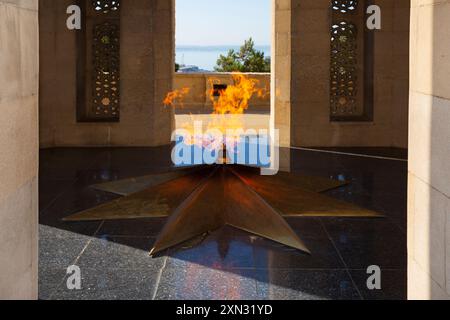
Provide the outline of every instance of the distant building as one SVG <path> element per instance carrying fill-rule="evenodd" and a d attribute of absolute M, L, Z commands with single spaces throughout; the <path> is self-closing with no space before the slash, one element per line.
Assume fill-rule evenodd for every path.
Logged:
<path fill-rule="evenodd" d="M 206 70 L 201 69 L 197 66 L 193 65 L 182 65 L 178 71 L 180 73 L 198 73 L 211 72 Z"/>

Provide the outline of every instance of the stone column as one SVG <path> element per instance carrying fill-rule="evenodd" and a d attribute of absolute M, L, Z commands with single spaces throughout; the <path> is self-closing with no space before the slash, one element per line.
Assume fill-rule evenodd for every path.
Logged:
<path fill-rule="evenodd" d="M 40 127 L 40 135 L 41 147 L 84 146 L 117 146 L 138 146 L 149 147 L 169 144 L 174 120 L 173 110 L 163 106 L 163 97 L 171 90 L 174 67 L 174 0 L 144 0 L 122 1 L 120 6 L 121 24 L 121 51 L 120 86 L 121 106 L 120 123 L 107 123 L 97 122 L 89 123 L 77 122 L 76 116 L 77 112 L 77 75 L 77 33 L 82 31 L 68 30 L 66 26 L 67 8 L 75 0 L 40 0 L 40 42 L 41 46 Z M 86 1 L 86 5 L 91 5 L 91 1 Z M 93 57 L 87 57 L 89 62 Z"/>
<path fill-rule="evenodd" d="M 368 89 L 365 93 L 368 101 L 363 103 L 370 109 L 370 101 L 373 100 L 373 116 L 372 121 L 330 121 L 330 80 L 331 34 L 332 12 L 329 0 L 291 0 L 291 44 L 290 69 L 286 73 L 290 72 L 291 82 L 290 97 L 291 146 L 300 147 L 385 146 L 407 148 L 408 80 L 409 0 L 372 0 L 371 2 L 381 7 L 382 30 L 367 31 L 364 15 L 363 1 L 359 1 L 360 18 L 357 22 L 358 34 L 368 33 L 373 37 L 373 48 L 369 39 L 365 40 L 367 53 L 373 50 L 373 74 L 368 73 L 372 58 L 360 54 L 356 57 L 360 64 L 367 63 L 364 76 L 359 75 L 358 88 L 361 96 L 365 84 L 373 80 L 373 99 Z M 359 41 L 358 46 L 362 46 L 365 42 Z"/>
<path fill-rule="evenodd" d="M 0 0 L 0 109 L 2 113 L 0 120 L 0 280 L 0 299 L 37 299 L 37 216 L 38 126 L 38 0 Z"/>
<path fill-rule="evenodd" d="M 279 130 L 281 147 L 290 147 L 291 143 L 291 107 L 290 103 L 291 95 L 291 31 L 291 0 L 272 0 L 272 21 L 273 27 L 272 35 L 272 69 L 271 116 L 271 123 L 275 128 Z"/>
<path fill-rule="evenodd" d="M 449 88 L 450 78 L 450 5 L 449 1 L 433 0 L 412 0 L 411 17 L 410 96 L 409 171 L 408 230 L 408 298 L 413 299 L 450 299 L 450 92 Z"/>
<path fill-rule="evenodd" d="M 153 51 L 154 91 L 154 99 L 152 120 L 153 122 L 153 145 L 164 145 L 170 143 L 171 135 L 175 125 L 174 110 L 163 105 L 163 101 L 167 93 L 173 90 L 173 79 L 175 71 L 175 0 L 158 0 L 152 2 L 154 6 L 153 11 Z"/>

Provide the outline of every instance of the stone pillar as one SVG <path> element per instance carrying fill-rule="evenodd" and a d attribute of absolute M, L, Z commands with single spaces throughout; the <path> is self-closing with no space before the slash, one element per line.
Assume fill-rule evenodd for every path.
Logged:
<path fill-rule="evenodd" d="M 408 298 L 413 299 L 450 299 L 450 93 L 449 89 L 450 77 L 450 9 L 449 1 L 431 0 L 413 0 L 411 11 L 411 48 L 410 69 L 411 73 L 410 90 L 409 177 L 408 224 Z"/>
<path fill-rule="evenodd" d="M 291 105 L 290 101 L 291 97 L 291 33 L 291 0 L 272 0 L 272 20 L 273 27 L 272 32 L 273 36 L 272 41 L 272 68 L 271 117 L 271 123 L 274 128 L 279 130 L 281 147 L 290 147 L 291 143 Z"/>
<path fill-rule="evenodd" d="M 40 137 L 41 147 L 77 146 L 156 146 L 169 144 L 174 120 L 173 109 L 165 108 L 162 102 L 165 95 L 172 87 L 172 76 L 174 69 L 174 0 L 144 0 L 122 1 L 120 6 L 121 24 L 121 44 L 120 48 L 121 64 L 120 70 L 121 74 L 121 104 L 120 123 L 88 123 L 76 122 L 77 104 L 76 98 L 77 92 L 76 74 L 77 62 L 77 32 L 83 31 L 68 30 L 66 26 L 66 10 L 75 0 L 40 0 L 40 42 L 41 46 L 40 99 Z M 85 1 L 89 6 L 93 1 Z"/>
<path fill-rule="evenodd" d="M 289 70 L 292 79 L 291 86 L 291 144 L 296 147 L 321 146 L 327 145 L 322 141 L 317 141 L 322 137 L 329 126 L 329 116 L 330 50 L 330 1 L 316 1 L 292 0 L 292 39 L 291 62 Z"/>
<path fill-rule="evenodd" d="M 153 13 L 153 52 L 154 88 L 154 99 L 152 121 L 153 141 L 153 145 L 162 145 L 169 144 L 172 132 L 175 126 L 174 112 L 173 108 L 167 107 L 162 103 L 167 93 L 173 90 L 173 79 L 175 71 L 175 0 L 159 0 L 151 2 L 154 4 Z"/>
<path fill-rule="evenodd" d="M 0 276 L 0 299 L 37 299 L 37 216 L 38 129 L 38 19 L 37 0 L 0 0 L 0 109 L 2 113 L 0 120 Z"/>
<path fill-rule="evenodd" d="M 332 13 L 329 0 L 291 0 L 291 21 L 292 47 L 290 59 L 291 68 L 284 72 L 290 72 L 291 81 L 290 94 L 291 145 L 299 147 L 382 146 L 407 148 L 408 88 L 409 76 L 408 72 L 409 8 L 409 0 L 370 0 L 381 8 L 382 30 L 368 31 L 373 37 L 373 49 L 369 44 L 366 50 L 373 50 L 373 76 L 367 79 L 360 76 L 360 90 L 365 83 L 373 79 L 373 99 L 369 97 L 369 101 L 373 100 L 373 117 L 370 121 L 330 121 L 330 89 L 331 21 Z M 365 33 L 365 19 L 361 19 L 357 24 L 359 34 Z M 358 56 L 360 63 L 365 56 Z M 360 1 L 360 6 L 365 3 Z"/>

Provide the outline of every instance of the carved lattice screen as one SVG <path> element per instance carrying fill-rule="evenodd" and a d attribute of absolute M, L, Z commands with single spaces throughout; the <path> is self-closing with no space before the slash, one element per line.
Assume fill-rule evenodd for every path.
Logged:
<path fill-rule="evenodd" d="M 332 19 L 332 23 L 330 31 L 331 52 L 330 63 L 330 115 L 332 121 L 368 121 L 372 120 L 373 109 L 372 84 L 373 78 L 372 67 L 373 63 L 372 58 L 373 51 L 372 46 L 373 41 L 372 36 L 365 28 L 365 10 L 366 1 L 362 0 L 331 0 Z"/>
<path fill-rule="evenodd" d="M 85 122 L 117 122 L 120 118 L 120 0 L 81 0 L 83 16 L 84 27 L 79 34 L 78 41 L 78 81 L 77 85 L 78 89 L 77 97 L 78 121 Z"/>

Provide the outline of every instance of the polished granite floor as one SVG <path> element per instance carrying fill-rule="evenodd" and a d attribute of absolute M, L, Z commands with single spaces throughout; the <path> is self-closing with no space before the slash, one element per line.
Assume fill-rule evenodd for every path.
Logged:
<path fill-rule="evenodd" d="M 151 259 L 148 254 L 154 240 L 164 223 L 164 219 L 84 223 L 64 223 L 61 218 L 115 198 L 117 196 L 88 188 L 92 184 L 164 171 L 170 166 L 170 149 L 163 148 L 81 148 L 75 149 L 67 148 L 42 150 L 40 156 L 40 220 L 39 299 L 406 299 L 406 196 L 407 162 L 402 160 L 390 160 L 302 150 L 283 150 L 284 157 L 290 160 L 291 171 L 307 174 L 351 181 L 351 185 L 331 191 L 329 195 L 381 212 L 386 218 L 372 219 L 338 218 L 289 218 L 288 222 L 301 237 L 312 252 L 310 256 L 249 234 L 230 228 L 219 230 L 205 239 L 198 239 Z M 367 290 L 367 267 L 377 264 L 382 270 L 382 289 L 374 291 Z M 82 290 L 68 290 L 66 270 L 72 264 L 81 268 Z"/>

